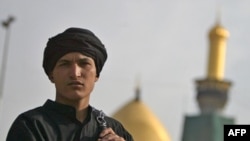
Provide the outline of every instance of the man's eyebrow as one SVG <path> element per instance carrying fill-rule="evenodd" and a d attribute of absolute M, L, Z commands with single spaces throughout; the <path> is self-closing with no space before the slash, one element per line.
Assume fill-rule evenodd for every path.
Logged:
<path fill-rule="evenodd" d="M 88 58 L 81 58 L 77 60 L 81 61 L 90 61 L 90 59 Z"/>
<path fill-rule="evenodd" d="M 70 62 L 70 60 L 65 59 L 61 59 L 57 62 Z"/>

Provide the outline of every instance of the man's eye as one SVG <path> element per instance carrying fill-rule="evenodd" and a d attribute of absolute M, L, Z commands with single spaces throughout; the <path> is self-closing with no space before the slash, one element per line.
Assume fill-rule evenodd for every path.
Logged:
<path fill-rule="evenodd" d="M 86 62 L 80 62 L 80 65 L 83 66 L 90 65 L 90 63 Z"/>

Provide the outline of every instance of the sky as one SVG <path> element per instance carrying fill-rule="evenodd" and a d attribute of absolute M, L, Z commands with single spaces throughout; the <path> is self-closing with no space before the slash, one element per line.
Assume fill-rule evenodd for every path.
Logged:
<path fill-rule="evenodd" d="M 53 1 L 45 0 L 41 1 L 25 0 L 0 0 L 0 21 L 4 21 L 10 16 L 15 16 L 15 21 L 11 24 L 7 58 L 6 73 L 4 83 L 3 95 L 0 101 L 0 140 L 5 140 L 9 128 L 16 117 L 23 112 L 42 105 L 48 99 L 54 100 L 55 94 L 54 87 L 45 74 L 42 67 L 43 50 L 49 38 L 63 31 L 69 27 L 78 27 L 90 29 L 101 39 L 108 51 L 108 59 L 92 94 L 90 103 L 95 107 L 104 111 L 107 115 L 111 115 L 122 106 L 135 97 L 135 86 L 139 77 L 141 89 L 141 99 L 154 113 L 166 129 L 173 141 L 179 141 L 181 137 L 184 119 L 184 115 L 196 115 L 199 111 L 195 99 L 196 93 L 194 80 L 206 78 L 207 57 L 209 47 L 208 32 L 215 24 L 219 14 L 221 23 L 231 34 L 227 41 L 225 74 L 225 80 L 231 81 L 233 85 L 230 89 L 228 102 L 223 112 L 226 116 L 235 118 L 236 124 L 250 124 L 250 112 L 249 108 L 250 90 L 249 83 L 250 73 L 250 39 L 250 1 L 246 0 L 138 0 L 111 0 L 107 1 L 95 0 L 67 0 Z M 2 63 L 3 50 L 6 32 L 5 28 L 0 27 L 0 55 Z"/>

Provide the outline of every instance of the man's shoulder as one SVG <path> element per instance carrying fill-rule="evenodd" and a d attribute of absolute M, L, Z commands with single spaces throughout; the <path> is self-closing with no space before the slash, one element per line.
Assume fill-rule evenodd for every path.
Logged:
<path fill-rule="evenodd" d="M 91 107 L 93 112 L 92 112 L 96 118 L 97 117 L 103 115 L 104 119 L 109 127 L 122 127 L 123 129 L 123 126 L 121 122 L 111 116 L 110 116 L 106 114 L 101 110 L 97 109 L 92 106 L 89 107 Z"/>
<path fill-rule="evenodd" d="M 106 122 L 107 126 L 107 127 L 111 127 L 117 135 L 121 136 L 122 137 L 127 141 L 133 141 L 133 138 L 130 133 L 126 130 L 121 122 L 111 116 L 109 116 L 106 114 L 101 110 L 95 109 L 95 108 L 91 106 L 93 112 L 95 116 L 102 115 L 104 115 L 104 121 Z"/>
<path fill-rule="evenodd" d="M 39 117 L 44 114 L 43 113 L 42 110 L 43 112 L 42 108 L 43 110 L 42 106 L 38 106 L 40 107 L 36 107 L 32 109 L 30 109 L 20 114 L 19 117 L 28 118 L 26 117 L 33 118 L 38 117 L 39 115 Z"/>
<path fill-rule="evenodd" d="M 93 113 L 95 117 L 102 117 L 103 115 L 104 120 L 107 122 L 108 126 L 121 126 L 122 125 L 119 121 L 112 117 L 106 114 L 105 115 L 105 111 L 104 113 L 103 111 L 96 108 L 92 106 L 90 106 L 92 110 L 92 115 Z"/>
<path fill-rule="evenodd" d="M 25 111 L 20 114 L 19 114 L 18 118 L 21 119 L 19 118 L 24 119 L 37 119 L 42 117 L 46 115 L 46 113 L 45 106 L 48 100 L 43 104 L 43 105 L 32 108 Z"/>
<path fill-rule="evenodd" d="M 107 116 L 106 114 L 105 119 L 108 121 L 106 122 L 112 123 L 118 125 L 122 125 L 122 123 L 116 119 L 110 116 Z"/>

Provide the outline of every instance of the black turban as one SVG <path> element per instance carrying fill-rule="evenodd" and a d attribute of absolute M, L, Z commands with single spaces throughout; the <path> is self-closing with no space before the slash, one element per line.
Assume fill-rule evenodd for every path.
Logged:
<path fill-rule="evenodd" d="M 93 59 L 95 63 L 97 73 L 97 77 L 99 77 L 100 73 L 107 58 L 107 53 L 105 47 L 95 34 L 89 30 L 85 29 L 77 28 L 68 28 L 63 32 L 55 36 L 50 38 L 47 43 L 47 45 L 44 51 L 43 66 L 45 72 L 49 77 L 49 75 L 53 70 L 56 63 L 61 57 L 68 53 L 73 52 L 79 52 Z"/>

